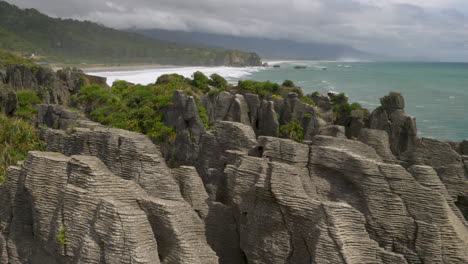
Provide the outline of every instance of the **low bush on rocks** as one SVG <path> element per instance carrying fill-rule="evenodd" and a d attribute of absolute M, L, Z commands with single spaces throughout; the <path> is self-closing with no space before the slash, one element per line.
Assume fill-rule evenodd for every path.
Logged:
<path fill-rule="evenodd" d="M 0 182 L 4 182 L 8 166 L 17 164 L 18 161 L 24 160 L 29 151 L 38 150 L 44 150 L 45 146 L 43 142 L 39 140 L 33 125 L 26 121 L 16 118 L 9 118 L 0 114 Z"/>

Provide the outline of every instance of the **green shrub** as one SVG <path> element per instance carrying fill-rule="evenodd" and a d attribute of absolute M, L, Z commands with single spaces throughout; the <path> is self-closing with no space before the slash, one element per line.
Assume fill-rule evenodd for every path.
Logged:
<path fill-rule="evenodd" d="M 334 98 L 333 96 L 331 100 L 333 105 L 333 103 L 338 103 L 342 101 L 344 101 L 344 100 L 346 96 L 344 93 L 339 93 L 339 94 L 334 96 Z"/>
<path fill-rule="evenodd" d="M 303 92 L 301 88 L 299 87 L 295 87 L 292 89 L 292 93 L 293 92 L 297 94 L 301 97 L 303 96 Z"/>
<path fill-rule="evenodd" d="M 247 80 L 243 81 L 239 81 L 238 84 L 238 89 L 242 90 L 246 90 L 250 92 L 258 95 L 261 96 L 274 94 L 279 95 L 281 94 L 281 88 L 278 84 L 270 82 L 271 81 L 262 82 Z"/>
<path fill-rule="evenodd" d="M 209 97 L 214 96 L 218 94 L 219 94 L 220 91 L 218 90 L 211 90 L 208 92 L 208 96 L 211 96 Z"/>
<path fill-rule="evenodd" d="M 36 114 L 38 110 L 36 105 L 41 103 L 41 99 L 39 97 L 35 92 L 27 90 L 22 90 L 24 91 L 18 91 L 17 94 L 19 107 L 15 115 L 22 118 L 26 119 L 30 119 Z"/>
<path fill-rule="evenodd" d="M 167 83 L 187 84 L 187 80 L 184 76 L 177 74 L 164 74 L 157 78 L 156 84 L 169 84 Z"/>
<path fill-rule="evenodd" d="M 221 90 L 226 90 L 228 87 L 228 82 L 221 76 L 215 73 L 210 76 L 210 85 L 216 87 Z"/>
<path fill-rule="evenodd" d="M 125 82 L 116 82 L 111 89 L 102 88 L 98 85 L 85 86 L 80 91 L 78 97 L 78 101 L 89 109 L 89 114 L 92 119 L 102 124 L 145 134 L 149 137 L 159 142 L 162 142 L 167 139 L 171 141 L 175 140 L 177 134 L 174 128 L 166 127 L 164 120 L 164 116 L 160 110 L 172 104 L 172 96 L 175 90 L 182 89 L 186 89 L 190 86 L 176 76 L 170 74 L 169 81 L 164 81 L 158 80 L 163 84 L 153 85 L 130 85 Z"/>
<path fill-rule="evenodd" d="M 198 71 L 193 74 L 193 80 L 192 84 L 203 91 L 207 91 L 210 81 L 206 75 L 199 71 Z"/>
<path fill-rule="evenodd" d="M 354 110 L 363 109 L 361 105 L 358 103 L 353 103 L 351 104 L 347 103 L 341 104 L 335 103 L 331 103 L 333 104 L 333 108 L 332 108 L 334 115 L 334 120 L 342 119 L 343 118 L 347 118 L 351 117 L 351 112 Z"/>
<path fill-rule="evenodd" d="M 322 95 L 317 91 L 316 91 L 312 93 L 311 96 L 316 97 L 318 97 Z"/>
<path fill-rule="evenodd" d="M 306 104 L 313 106 L 317 105 L 315 103 L 310 97 L 306 96 L 303 96 L 298 99 L 303 103 Z"/>
<path fill-rule="evenodd" d="M 8 166 L 17 164 L 17 162 L 25 159 L 29 151 L 36 150 L 44 150 L 44 143 L 38 139 L 33 125 L 26 121 L 16 118 L 9 118 L 0 114 L 0 182 L 4 182 Z"/>
<path fill-rule="evenodd" d="M 292 121 L 287 124 L 280 126 L 280 137 L 285 138 L 287 138 L 295 140 L 299 142 L 303 142 L 304 136 L 304 130 L 301 125 L 299 121 L 300 120 L 294 119 Z"/>
<path fill-rule="evenodd" d="M 282 86 L 289 87 L 295 87 L 295 85 L 293 81 L 289 80 L 285 80 L 282 85 Z"/>

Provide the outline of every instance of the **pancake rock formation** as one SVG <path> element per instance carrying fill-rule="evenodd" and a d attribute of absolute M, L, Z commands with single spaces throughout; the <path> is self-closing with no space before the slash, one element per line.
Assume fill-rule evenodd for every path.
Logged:
<path fill-rule="evenodd" d="M 400 94 L 392 93 L 381 100 L 382 106 L 370 115 L 369 120 L 349 119 L 346 127 L 333 123 L 328 112 L 331 108 L 326 98 L 320 98 L 319 110 L 300 103 L 294 93 L 278 102 L 264 100 L 255 95 L 222 93 L 215 98 L 201 98 L 214 127 L 205 130 L 194 107 L 194 98 L 177 91 L 172 106 L 167 111 L 177 128 L 177 143 L 160 147 L 142 134 L 105 127 L 61 106 L 48 104 L 40 105 L 37 120 L 40 124 L 40 134 L 47 144 L 47 152 L 30 152 L 23 164 L 9 168 L 6 183 L 0 185 L 0 263 L 22 264 L 31 263 L 196 263 L 257 264 L 286 263 L 356 263 L 420 264 L 431 263 L 468 263 L 468 226 L 467 222 L 468 168 L 467 143 L 444 142 L 416 137 L 415 119 L 404 113 L 404 99 Z M 312 116 L 306 125 L 304 143 L 278 137 L 278 125 L 296 118 L 302 122 L 305 114 Z M 167 167 L 165 155 L 177 155 L 181 164 L 174 168 Z M 357 129 L 352 122 L 361 122 Z"/>

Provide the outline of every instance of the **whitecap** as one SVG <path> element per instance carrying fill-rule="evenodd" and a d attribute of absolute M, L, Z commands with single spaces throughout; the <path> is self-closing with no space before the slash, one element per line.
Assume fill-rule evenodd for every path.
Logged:
<path fill-rule="evenodd" d="M 426 106 L 422 105 L 417 105 L 414 107 L 419 108 L 424 108 Z"/>
<path fill-rule="evenodd" d="M 449 96 L 449 99 L 455 99 L 457 97 L 453 96 Z"/>

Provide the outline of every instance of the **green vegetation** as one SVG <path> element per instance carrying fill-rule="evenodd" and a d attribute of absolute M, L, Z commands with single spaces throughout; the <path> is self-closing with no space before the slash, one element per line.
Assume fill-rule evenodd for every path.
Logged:
<path fill-rule="evenodd" d="M 260 58 L 254 53 L 230 50 L 221 50 L 183 45 L 152 39 L 138 34 L 115 30 L 88 21 L 82 22 L 70 19 L 51 18 L 33 9 L 21 9 L 0 0 L 0 49 L 18 52 L 24 54 L 36 54 L 36 60 L 76 64 L 83 63 L 150 63 L 184 65 L 203 65 L 212 66 L 232 63 L 234 57 L 237 61 L 252 62 L 260 66 Z"/>
<path fill-rule="evenodd" d="M 210 85 L 216 87 L 221 90 L 226 90 L 228 87 L 228 82 L 221 76 L 215 73 L 211 75 L 210 76 Z"/>
<path fill-rule="evenodd" d="M 184 76 L 174 73 L 175 74 L 168 74 L 162 75 L 157 79 L 156 84 L 168 84 L 168 83 L 181 85 L 190 83 L 190 79 L 184 77 Z M 120 83 L 125 84 L 126 82 L 124 81 L 117 81 L 117 84 L 120 82 Z M 115 86 L 116 84 L 115 82 L 113 86 Z"/>
<path fill-rule="evenodd" d="M 345 100 L 346 96 L 344 93 L 340 93 L 338 94 L 333 97 L 332 98 L 332 103 L 339 103 Z"/>
<path fill-rule="evenodd" d="M 303 142 L 304 136 L 304 130 L 300 123 L 297 119 L 293 119 L 287 124 L 280 126 L 280 137 L 292 139 L 298 142 Z"/>
<path fill-rule="evenodd" d="M 316 91 L 312 93 L 311 96 L 313 97 L 317 97 L 321 95 L 318 91 Z"/>
<path fill-rule="evenodd" d="M 57 239 L 60 244 L 64 245 L 68 244 L 67 239 L 67 238 L 66 234 L 67 230 L 65 226 L 64 226 L 60 228 L 57 235 L 56 236 Z"/>
<path fill-rule="evenodd" d="M 303 103 L 306 104 L 313 106 L 317 105 L 316 104 L 310 97 L 306 96 L 303 96 L 298 99 Z"/>
<path fill-rule="evenodd" d="M 18 99 L 19 103 L 19 107 L 15 115 L 22 118 L 29 120 L 30 119 L 35 115 L 37 114 L 37 109 L 36 105 L 41 103 L 41 100 L 35 92 L 27 90 L 22 90 L 24 91 L 18 91 L 17 94 Z"/>
<path fill-rule="evenodd" d="M 9 118 L 0 114 L 0 182 L 4 182 L 6 174 L 6 170 L 8 166 L 17 164 L 18 161 L 24 160 L 28 152 L 34 150 L 44 150 L 44 144 L 38 138 L 34 128 L 30 123 L 20 119 L 14 118 Z"/>
<path fill-rule="evenodd" d="M 26 59 L 7 51 L 0 50 L 0 64 L 6 65 L 11 64 L 19 64 L 30 65 L 34 65 L 34 63 L 30 60 Z M 1 32 L 0 34 L 0 40 L 1 38 Z"/>
<path fill-rule="evenodd" d="M 238 84 L 238 89 L 248 91 L 252 93 L 257 94 L 261 96 L 270 95 L 280 95 L 281 93 L 281 88 L 278 84 L 270 82 L 271 81 L 262 82 L 247 80 L 243 81 L 239 81 Z"/>
<path fill-rule="evenodd" d="M 194 86 L 200 89 L 204 92 L 206 92 L 208 89 L 209 84 L 210 80 L 206 75 L 199 71 L 198 71 L 193 74 L 193 83 L 192 81 L 193 86 Z"/>
<path fill-rule="evenodd" d="M 295 87 L 295 85 L 293 81 L 289 80 L 285 80 L 282 85 L 282 86 L 289 87 Z"/>
<path fill-rule="evenodd" d="M 361 105 L 358 103 L 351 103 L 353 104 L 346 103 L 340 104 L 335 103 L 333 106 L 334 120 L 338 120 L 343 118 L 347 118 L 351 117 L 351 115 L 352 111 L 360 109 L 363 109 Z"/>
<path fill-rule="evenodd" d="M 201 103 L 197 102 L 197 107 L 199 115 L 200 118 L 203 123 L 206 130 L 210 129 L 211 127 L 211 123 L 210 125 L 209 120 L 207 112 L 205 108 Z"/>
<path fill-rule="evenodd" d="M 88 111 L 92 119 L 106 125 L 110 125 L 119 128 L 146 134 L 151 138 L 162 141 L 168 138 L 173 139 L 176 129 L 167 127 L 164 123 L 163 115 L 159 110 L 164 107 L 169 106 L 172 102 L 172 94 L 174 91 L 172 83 L 145 86 L 141 85 L 130 85 L 124 82 L 118 82 L 110 89 L 106 89 L 96 85 L 84 86 L 80 91 L 77 98 L 80 103 L 88 107 Z"/>
<path fill-rule="evenodd" d="M 304 95 L 302 89 L 299 87 L 294 87 L 291 91 L 296 93 L 296 95 L 297 93 L 299 97 L 303 97 Z"/>

